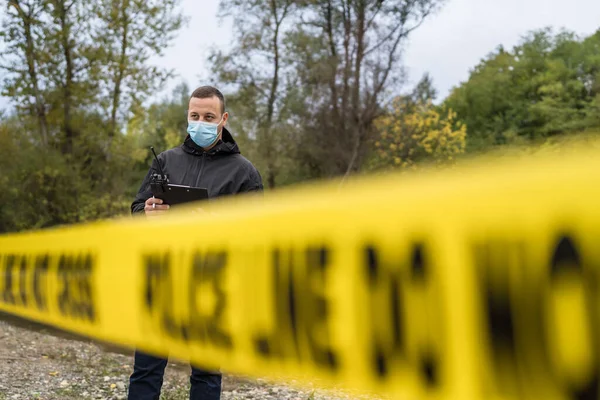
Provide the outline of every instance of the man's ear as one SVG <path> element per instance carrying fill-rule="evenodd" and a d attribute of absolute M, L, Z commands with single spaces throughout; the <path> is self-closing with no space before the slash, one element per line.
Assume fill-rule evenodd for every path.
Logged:
<path fill-rule="evenodd" d="M 225 127 L 227 123 L 229 117 L 229 113 L 227 112 L 226 111 L 223 115 L 223 127 Z"/>

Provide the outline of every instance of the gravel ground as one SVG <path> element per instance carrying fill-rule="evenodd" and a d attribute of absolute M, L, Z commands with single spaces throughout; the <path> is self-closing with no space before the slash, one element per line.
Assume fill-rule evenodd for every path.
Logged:
<path fill-rule="evenodd" d="M 128 377 L 132 368 L 132 357 L 104 351 L 102 347 L 94 344 L 52 336 L 43 331 L 37 332 L 16 327 L 0 321 L 0 400 L 19 399 L 55 400 L 98 399 L 109 400 L 126 399 Z M 308 400 L 375 399 L 371 397 L 354 396 L 341 392 L 330 392 L 318 390 L 300 390 L 281 385 L 270 384 L 263 380 L 246 380 L 228 376 L 224 376 L 222 400 L 262 399 L 267 400 L 285 399 Z M 166 371 L 162 400 L 183 400 L 188 398 L 188 370 L 185 365 L 171 364 Z"/>

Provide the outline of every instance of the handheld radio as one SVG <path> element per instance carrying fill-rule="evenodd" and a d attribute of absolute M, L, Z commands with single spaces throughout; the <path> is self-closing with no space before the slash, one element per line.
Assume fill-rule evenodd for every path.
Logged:
<path fill-rule="evenodd" d="M 150 147 L 151 150 L 158 165 L 159 173 L 152 174 L 150 184 L 152 195 L 157 198 L 163 200 L 163 204 L 167 204 L 172 205 L 191 202 L 208 199 L 208 190 L 205 188 L 201 188 L 175 184 L 171 184 L 167 176 L 162 168 L 161 164 L 155 152 L 154 147 Z"/>
<path fill-rule="evenodd" d="M 150 184 L 152 192 L 155 197 L 159 197 L 156 195 L 167 192 L 168 178 L 164 172 L 161 165 L 159 160 L 156 154 L 153 145 L 150 148 L 157 163 L 160 174 L 156 174 L 156 173 L 151 176 L 151 182 Z"/>

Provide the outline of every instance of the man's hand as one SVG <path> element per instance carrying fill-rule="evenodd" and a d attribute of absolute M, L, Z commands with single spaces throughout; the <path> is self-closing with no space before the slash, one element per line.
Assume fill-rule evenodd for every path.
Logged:
<path fill-rule="evenodd" d="M 144 209 L 146 216 L 150 217 L 154 217 L 166 213 L 170 206 L 165 204 L 163 204 L 163 200 L 152 197 L 146 200 Z"/>

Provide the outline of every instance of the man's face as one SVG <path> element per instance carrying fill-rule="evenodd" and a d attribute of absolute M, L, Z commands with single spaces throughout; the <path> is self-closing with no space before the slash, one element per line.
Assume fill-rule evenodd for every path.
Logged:
<path fill-rule="evenodd" d="M 215 124 L 219 123 L 218 131 L 221 131 L 226 124 L 228 117 L 228 113 L 221 113 L 221 104 L 218 98 L 215 96 L 208 98 L 191 98 L 189 102 L 188 113 L 188 121 L 201 121 Z"/>

